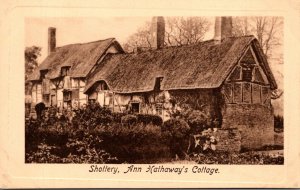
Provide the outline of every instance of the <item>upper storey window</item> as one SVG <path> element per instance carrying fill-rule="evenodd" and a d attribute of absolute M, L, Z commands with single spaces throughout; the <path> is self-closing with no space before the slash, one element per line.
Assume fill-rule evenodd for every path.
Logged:
<path fill-rule="evenodd" d="M 255 53 L 249 48 L 239 63 L 233 70 L 229 77 L 228 76 L 228 81 L 235 82 L 239 81 L 252 82 L 262 84 L 269 84 L 269 83 L 265 74 L 257 59 L 256 58 Z"/>
<path fill-rule="evenodd" d="M 69 75 L 69 73 L 70 67 L 62 67 L 61 70 L 61 76 L 64 76 L 62 77 L 67 76 Z"/>
<path fill-rule="evenodd" d="M 46 75 L 48 71 L 49 70 L 40 70 L 40 78 L 41 80 L 45 79 Z"/>

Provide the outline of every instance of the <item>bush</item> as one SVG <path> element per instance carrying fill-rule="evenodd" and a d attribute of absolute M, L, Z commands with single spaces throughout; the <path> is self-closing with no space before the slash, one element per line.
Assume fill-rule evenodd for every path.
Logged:
<path fill-rule="evenodd" d="M 284 128 L 284 120 L 283 116 L 277 115 L 275 115 L 274 118 L 274 126 L 275 130 L 283 130 Z"/>
<path fill-rule="evenodd" d="M 112 113 L 113 121 L 113 122 L 120 123 L 121 123 L 121 118 L 126 115 L 128 115 L 126 113 L 118 112 L 114 112 Z"/>
<path fill-rule="evenodd" d="M 193 133 L 198 133 L 202 131 L 206 128 L 207 128 L 208 124 L 208 116 L 202 112 L 198 110 L 193 110 L 195 111 L 191 111 L 187 118 L 188 123 L 191 128 Z"/>
<path fill-rule="evenodd" d="M 189 133 L 190 128 L 187 122 L 181 119 L 171 119 L 165 122 L 164 123 L 162 127 L 163 132 L 169 133 L 170 134 L 172 138 L 181 139 L 186 137 Z"/>
<path fill-rule="evenodd" d="M 154 161 L 163 158 L 170 157 L 169 148 L 166 142 L 165 138 L 162 133 L 160 127 L 150 124 L 142 127 L 142 124 L 136 123 L 129 127 L 123 126 L 121 128 L 119 124 L 115 123 L 109 126 L 98 126 L 92 133 L 93 137 L 99 136 L 98 137 L 103 140 L 102 145 L 105 150 L 113 155 L 117 157 L 120 162 L 139 163 L 144 162 L 149 163 L 150 160 Z"/>
<path fill-rule="evenodd" d="M 133 125 L 137 123 L 137 117 L 135 115 L 131 115 L 129 114 L 127 115 L 126 115 L 122 117 L 121 118 L 121 123 L 128 126 Z"/>
<path fill-rule="evenodd" d="M 181 119 L 170 119 L 164 123 L 162 127 L 162 131 L 167 138 L 169 139 L 168 142 L 169 147 L 172 155 L 173 156 L 177 155 L 183 159 L 186 154 L 186 150 L 188 146 L 188 142 L 189 138 L 188 137 L 190 129 L 188 123 Z"/>
<path fill-rule="evenodd" d="M 148 125 L 146 124 L 152 124 L 157 126 L 161 126 L 163 122 L 162 118 L 161 117 L 157 115 L 143 114 L 137 114 L 137 118 L 138 122 Z"/>

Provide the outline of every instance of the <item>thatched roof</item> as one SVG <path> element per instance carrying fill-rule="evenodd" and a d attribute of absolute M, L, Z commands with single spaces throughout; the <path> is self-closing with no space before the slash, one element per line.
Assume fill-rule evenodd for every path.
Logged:
<path fill-rule="evenodd" d="M 163 77 L 161 84 L 161 90 L 184 89 L 207 88 L 216 88 L 220 86 L 240 59 L 247 48 L 253 43 L 257 45 L 257 40 L 252 36 L 245 36 L 241 37 L 226 38 L 221 43 L 217 44 L 212 40 L 199 43 L 192 45 L 177 47 L 168 47 L 163 49 L 146 51 L 145 52 L 130 54 L 121 54 L 107 55 L 104 61 L 100 63 L 94 72 L 89 75 L 87 85 L 84 93 L 88 93 L 89 89 L 98 81 L 105 81 L 110 89 L 118 93 L 132 93 L 150 91 L 154 89 L 156 77 Z M 276 88 L 277 86 L 266 59 L 263 59 L 264 68 L 266 71 L 272 88 Z M 261 49 L 258 48 L 258 52 L 263 55 Z"/>
<path fill-rule="evenodd" d="M 100 58 L 110 46 L 110 45 L 114 43 L 118 46 L 121 51 L 123 51 L 121 47 L 118 43 L 114 38 L 109 38 L 109 39 L 92 42 L 80 44 L 73 44 L 60 47 L 56 48 L 54 52 L 49 55 L 29 77 L 29 80 L 39 80 L 40 76 L 40 70 L 48 70 L 46 77 L 52 79 L 59 77 L 61 69 L 61 67 L 70 66 L 70 77 L 85 77 L 90 71 Z"/>

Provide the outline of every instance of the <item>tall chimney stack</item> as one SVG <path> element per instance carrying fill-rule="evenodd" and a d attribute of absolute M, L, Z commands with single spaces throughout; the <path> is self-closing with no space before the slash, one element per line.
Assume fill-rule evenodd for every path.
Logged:
<path fill-rule="evenodd" d="M 48 55 L 49 55 L 53 52 L 55 51 L 56 45 L 56 28 L 52 27 L 49 27 L 48 30 Z"/>
<path fill-rule="evenodd" d="M 157 16 L 159 17 L 153 17 L 152 19 L 151 34 L 151 44 L 152 48 L 156 49 L 160 49 L 163 48 L 164 44 L 165 32 L 165 22 L 163 17 L 161 16 Z"/>
<path fill-rule="evenodd" d="M 216 17 L 215 20 L 215 31 L 214 40 L 220 42 L 224 39 L 232 36 L 232 17 Z"/>

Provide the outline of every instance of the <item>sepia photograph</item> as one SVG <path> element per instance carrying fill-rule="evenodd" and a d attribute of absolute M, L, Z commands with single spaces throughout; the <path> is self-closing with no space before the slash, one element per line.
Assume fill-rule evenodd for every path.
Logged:
<path fill-rule="evenodd" d="M 186 164 L 257 165 L 284 165 L 284 72 L 284 16 L 166 16 L 154 15 L 145 17 L 104 17 L 92 18 L 80 17 L 76 18 L 66 17 L 51 18 L 35 17 L 25 17 L 24 78 L 25 99 L 24 103 L 25 146 L 24 163 L 29 164 L 43 163 L 82 164 Z"/>
<path fill-rule="evenodd" d="M 299 62 L 300 0 L 253 0 L 249 1 L 233 0 L 191 0 L 187 1 L 175 0 L 138 0 L 82 1 L 72 0 L 34 1 L 0 1 L 0 73 L 1 87 L 0 104 L 0 188 L 292 188 L 300 187 L 300 127 L 300 87 Z"/>

